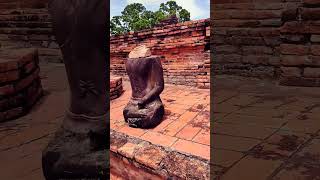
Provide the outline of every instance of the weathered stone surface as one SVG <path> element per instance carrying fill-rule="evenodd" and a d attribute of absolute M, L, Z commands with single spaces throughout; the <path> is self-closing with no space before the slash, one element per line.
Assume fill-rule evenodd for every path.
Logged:
<path fill-rule="evenodd" d="M 107 120 L 109 107 L 107 101 L 109 99 L 106 91 L 109 87 L 107 75 L 107 34 L 107 16 L 104 15 L 108 6 L 106 1 L 51 1 L 49 8 L 52 17 L 52 21 L 57 42 L 62 49 L 65 66 L 69 82 L 70 92 L 70 105 L 67 110 L 61 127 L 44 151 L 42 158 L 44 175 L 46 179 L 63 179 L 67 178 L 88 179 L 107 179 L 109 163 L 106 153 L 108 147 L 109 121 Z M 74 23 L 76 15 L 81 21 Z M 78 9 L 74 13 L 73 9 Z"/>
<path fill-rule="evenodd" d="M 46 179 L 56 178 L 59 179 L 77 178 L 82 179 L 107 179 L 109 172 L 109 164 L 108 157 L 109 153 L 107 153 L 106 147 L 100 147 L 93 150 L 91 144 L 92 139 L 87 136 L 73 133 L 64 129 L 59 129 L 54 138 L 43 152 L 42 163 L 43 172 Z M 104 142 L 100 141 L 100 143 L 105 144 Z"/>
<path fill-rule="evenodd" d="M 141 45 L 135 48 L 130 52 L 128 57 L 131 58 L 138 58 L 147 57 L 151 56 L 151 52 L 149 48 L 148 49 L 145 45 Z"/>
<path fill-rule="evenodd" d="M 169 178 L 186 179 L 209 179 L 209 174 L 210 168 L 209 161 L 192 156 L 183 154 L 175 150 L 156 145 L 121 133 L 113 130 L 111 130 L 111 146 L 114 147 L 111 151 L 111 162 L 110 166 L 111 174 L 115 174 L 123 178 L 128 178 L 132 176 L 144 179 L 151 177 L 151 179 L 165 179 Z"/>
<path fill-rule="evenodd" d="M 148 128 L 157 126 L 162 120 L 164 113 L 164 107 L 160 98 L 160 94 L 161 94 L 164 88 L 164 84 L 163 71 L 161 63 L 160 58 L 155 56 L 140 58 L 128 58 L 125 63 L 127 73 L 129 77 L 132 90 L 132 96 L 129 102 L 125 108 L 124 107 L 123 113 L 125 120 L 130 126 L 140 128 Z"/>

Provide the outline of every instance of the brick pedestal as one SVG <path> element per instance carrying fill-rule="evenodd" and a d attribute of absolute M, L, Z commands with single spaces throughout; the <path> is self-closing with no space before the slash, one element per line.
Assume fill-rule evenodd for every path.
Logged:
<path fill-rule="evenodd" d="M 123 92 L 122 79 L 121 77 L 111 77 L 110 80 L 110 100 L 116 99 L 116 98 L 120 97 Z"/>
<path fill-rule="evenodd" d="M 29 111 L 32 106 L 39 98 L 42 94 L 42 89 L 41 82 L 39 77 L 38 54 L 37 50 L 33 49 L 24 49 L 20 50 L 12 50 L 0 51 L 0 122 L 16 118 L 23 115 Z"/>

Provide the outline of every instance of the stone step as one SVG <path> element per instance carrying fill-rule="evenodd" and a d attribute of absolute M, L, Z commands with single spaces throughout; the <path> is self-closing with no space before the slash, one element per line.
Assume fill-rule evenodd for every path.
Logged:
<path fill-rule="evenodd" d="M 0 28 L 51 28 L 52 26 L 51 22 L 47 22 L 31 21 L 0 21 Z"/>
<path fill-rule="evenodd" d="M 3 21 L 34 21 L 49 22 L 51 19 L 49 15 L 50 14 L 8 14 L 6 15 L 0 15 L 0 22 Z"/>
<path fill-rule="evenodd" d="M 19 35 L 28 35 L 32 34 L 39 35 L 51 35 L 52 33 L 52 29 L 50 28 L 0 28 L 0 34 L 4 34 Z"/>

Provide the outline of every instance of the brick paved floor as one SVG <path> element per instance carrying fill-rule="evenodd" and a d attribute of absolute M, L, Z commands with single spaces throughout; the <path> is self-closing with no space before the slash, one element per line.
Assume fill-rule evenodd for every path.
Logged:
<path fill-rule="evenodd" d="M 170 147 L 181 152 L 188 153 L 207 159 L 210 159 L 210 121 L 209 123 L 210 115 L 210 91 L 207 89 L 200 89 L 191 87 L 171 85 L 166 85 L 164 91 L 161 95 L 161 97 L 165 106 L 165 116 L 160 125 L 152 129 L 144 130 L 129 127 L 124 121 L 122 113 L 124 107 L 127 103 L 131 95 L 131 88 L 130 84 L 126 80 L 123 84 L 125 92 L 118 98 L 111 101 L 110 110 L 111 127 L 112 129 L 126 134 L 144 140 L 166 147 Z"/>
<path fill-rule="evenodd" d="M 214 109 L 215 113 L 214 132 L 213 136 L 214 166 L 211 173 L 221 179 L 249 179 L 262 180 L 266 179 L 279 180 L 307 180 L 320 178 L 320 137 L 319 133 L 320 127 L 319 119 L 320 115 L 320 88 L 309 88 L 281 87 L 269 82 L 226 77 L 219 77 L 215 81 Z M 42 82 L 46 95 L 27 116 L 0 124 L 0 179 L 8 179 L 12 180 L 21 179 L 32 180 L 43 179 L 41 167 L 41 151 L 46 146 L 62 119 L 68 99 L 67 83 L 63 65 L 41 64 L 41 70 Z M 192 133 L 183 133 L 182 128 L 173 137 L 174 131 L 169 129 L 183 114 L 189 112 L 183 117 L 190 117 L 194 115 L 193 111 L 200 111 L 193 120 L 202 119 L 208 116 L 209 106 L 209 96 L 197 96 L 198 102 L 191 101 L 194 107 L 198 107 L 197 102 L 208 106 L 188 110 L 183 106 L 189 101 L 184 97 L 186 92 L 193 92 L 188 95 L 199 93 L 188 88 L 182 87 L 171 91 L 166 88 L 167 96 L 162 97 L 168 107 L 175 106 L 167 114 L 165 121 L 155 129 L 141 132 L 137 130 L 132 131 L 132 134 L 141 137 L 150 138 L 149 134 L 169 136 L 176 140 L 173 144 L 168 141 L 161 142 L 178 148 L 179 143 L 184 145 L 179 147 L 184 148 L 189 145 L 183 142 L 197 143 L 208 147 L 208 135 L 201 136 L 201 131 L 208 128 L 208 122 L 194 123 L 203 130 L 190 130 L 185 126 L 186 130 L 191 132 L 198 131 L 194 137 Z M 122 112 L 120 108 L 125 105 L 130 94 L 126 92 L 121 98 L 114 101 L 111 106 L 116 113 L 111 115 L 113 119 L 111 124 L 113 129 L 126 131 L 122 119 L 114 120 L 116 116 L 120 117 Z"/>
<path fill-rule="evenodd" d="M 320 88 L 308 88 L 286 87 L 278 86 L 271 82 L 227 76 L 220 76 L 215 79 L 214 109 L 213 138 L 213 159 L 214 167 L 211 173 L 218 179 L 226 180 L 245 179 L 263 180 L 267 179 L 282 180 L 309 180 L 320 179 Z"/>

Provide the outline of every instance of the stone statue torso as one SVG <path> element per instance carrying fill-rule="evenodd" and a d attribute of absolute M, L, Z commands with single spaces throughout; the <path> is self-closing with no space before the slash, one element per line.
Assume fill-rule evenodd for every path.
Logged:
<path fill-rule="evenodd" d="M 127 59 L 126 62 L 126 70 L 130 80 L 131 84 L 135 84 L 132 87 L 132 98 L 141 98 L 145 96 L 150 90 L 152 90 L 154 84 L 152 81 L 152 71 L 153 63 L 152 59 L 148 59 L 143 60 L 135 59 Z"/>

